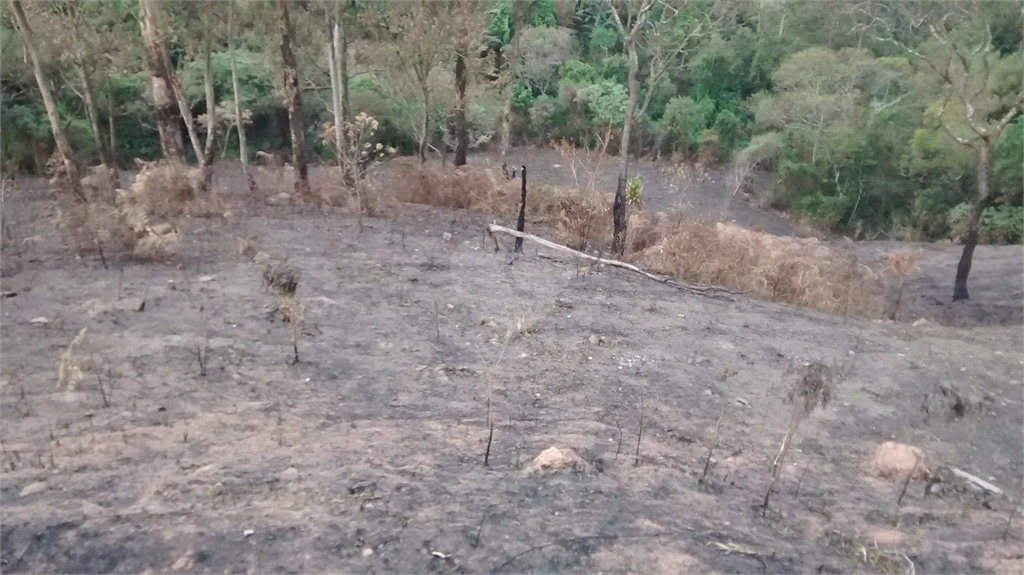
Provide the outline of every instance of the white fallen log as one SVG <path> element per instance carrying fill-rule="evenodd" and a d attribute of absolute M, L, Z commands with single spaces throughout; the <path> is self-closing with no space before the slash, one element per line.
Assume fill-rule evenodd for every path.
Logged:
<path fill-rule="evenodd" d="M 495 251 L 498 251 L 499 247 L 495 233 L 503 233 L 515 237 L 528 239 L 546 247 L 571 254 L 577 257 L 602 264 L 628 270 L 653 280 L 694 294 L 716 296 L 728 299 L 728 295 L 740 295 L 736 292 L 714 286 L 698 286 L 679 282 L 669 277 L 655 274 L 645 271 L 631 264 L 590 255 L 536 236 L 492 223 L 487 225 L 486 229 L 495 245 Z"/>
<path fill-rule="evenodd" d="M 957 468 L 951 468 L 954 475 L 965 480 L 974 487 L 998 495 L 1003 495 L 1004 491 L 1000 488 L 972 474 L 966 472 Z"/>

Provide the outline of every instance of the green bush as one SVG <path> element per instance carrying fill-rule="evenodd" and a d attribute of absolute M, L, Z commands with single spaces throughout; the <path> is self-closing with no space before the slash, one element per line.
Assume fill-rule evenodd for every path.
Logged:
<path fill-rule="evenodd" d="M 979 242 L 987 244 L 1014 244 L 1024 242 L 1024 207 L 1018 206 L 999 205 L 986 208 L 982 213 L 979 222 Z M 969 203 L 962 203 L 950 210 L 947 216 L 951 237 L 956 238 L 961 237 L 967 232 L 967 225 L 973 205 Z"/>
<path fill-rule="evenodd" d="M 797 201 L 796 210 L 813 221 L 817 224 L 827 228 L 834 228 L 848 216 L 854 202 L 854 198 L 842 195 L 836 196 L 828 196 L 816 192 L 803 197 Z"/>
<path fill-rule="evenodd" d="M 661 119 L 661 128 L 665 131 L 666 137 L 672 141 L 674 149 L 686 149 L 693 152 L 698 145 L 700 135 L 708 126 L 709 120 L 714 111 L 714 104 L 711 100 L 705 99 L 695 102 L 690 96 L 682 97 L 675 96 L 669 100 Z"/>

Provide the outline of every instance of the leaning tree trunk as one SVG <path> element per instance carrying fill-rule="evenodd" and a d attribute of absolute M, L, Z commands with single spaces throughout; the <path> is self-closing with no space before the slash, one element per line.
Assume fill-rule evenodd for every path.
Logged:
<path fill-rule="evenodd" d="M 207 114 L 207 135 L 201 162 L 202 168 L 208 168 L 212 165 L 215 153 L 216 133 L 216 101 L 212 71 L 212 23 L 213 19 L 212 0 L 207 0 L 205 14 L 206 21 L 205 25 L 204 56 L 204 83 Z"/>
<path fill-rule="evenodd" d="M 20 0 L 11 0 L 10 3 L 17 27 L 21 34 L 24 46 L 29 55 L 32 62 L 33 70 L 45 107 L 64 173 L 71 191 L 75 197 L 84 202 L 86 198 L 83 193 L 81 185 L 79 168 L 73 157 L 72 150 L 62 126 L 54 100 L 50 91 L 49 84 L 43 73 L 34 41 L 33 34 L 23 10 Z"/>
<path fill-rule="evenodd" d="M 634 119 L 637 101 L 637 81 L 638 63 L 635 44 L 630 43 L 626 47 L 629 62 L 628 81 L 628 102 L 624 118 L 622 135 L 619 152 L 620 156 L 620 173 L 613 206 L 613 223 L 614 227 L 612 251 L 618 254 L 623 253 L 627 222 L 625 195 L 625 188 L 628 182 L 629 154 L 631 129 Z"/>
<path fill-rule="evenodd" d="M 239 142 L 240 159 L 243 175 L 252 193 L 257 192 L 257 185 L 249 170 L 244 121 L 242 115 L 240 101 L 240 91 L 237 62 L 234 43 L 234 30 L 235 0 L 230 0 L 228 19 L 228 34 L 229 52 L 231 67 L 233 97 L 235 109 L 235 119 Z"/>
<path fill-rule="evenodd" d="M 278 17 L 278 29 L 280 38 L 287 111 L 288 115 L 292 149 L 292 165 L 296 172 L 295 189 L 296 195 L 301 198 L 308 198 L 312 195 L 308 179 L 308 167 L 305 154 L 305 144 L 304 129 L 301 112 L 301 98 L 296 61 L 291 47 L 293 31 L 290 23 L 287 0 L 278 0 L 276 4 Z"/>
<path fill-rule="evenodd" d="M 183 145 L 180 129 L 181 117 L 172 84 L 166 64 L 168 60 L 165 47 L 160 37 L 155 9 L 151 0 L 140 0 L 140 26 L 150 77 L 151 90 L 154 103 L 162 155 L 166 159 L 181 161 L 183 157 Z"/>
<path fill-rule="evenodd" d="M 459 48 L 456 57 L 455 71 L 456 89 L 456 100 L 453 119 L 456 139 L 454 166 L 458 167 L 466 164 L 469 144 L 468 125 L 466 115 L 466 93 L 468 80 L 467 76 L 466 61 L 468 48 L 464 45 Z"/>
<path fill-rule="evenodd" d="M 86 106 L 87 113 L 93 133 L 95 144 L 102 163 L 108 167 L 113 167 L 113 162 L 109 153 L 100 124 L 99 113 L 95 100 L 94 93 L 91 80 L 83 63 L 79 62 L 76 64 L 83 87 L 83 100 Z"/>
<path fill-rule="evenodd" d="M 971 270 L 973 255 L 979 239 L 979 230 L 981 214 L 988 205 L 990 200 L 989 175 L 991 160 L 990 156 L 991 148 L 988 141 L 983 138 L 978 142 L 977 149 L 978 157 L 977 180 L 977 199 L 969 215 L 967 232 L 963 252 L 957 268 L 953 297 L 953 302 L 969 299 L 967 284 L 968 277 Z"/>

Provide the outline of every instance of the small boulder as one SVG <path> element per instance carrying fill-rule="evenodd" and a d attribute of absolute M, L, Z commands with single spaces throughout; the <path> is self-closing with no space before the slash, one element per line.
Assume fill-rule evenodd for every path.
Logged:
<path fill-rule="evenodd" d="M 928 467 L 927 459 L 923 451 L 917 447 L 892 441 L 886 441 L 876 448 L 870 467 L 872 473 L 879 477 L 887 479 L 904 479 L 908 473 L 913 472 L 913 479 L 919 479 L 928 478 L 931 474 Z"/>
<path fill-rule="evenodd" d="M 37 481 L 39 482 L 34 482 L 27 485 L 20 491 L 19 496 L 24 497 L 45 491 L 48 489 L 48 484 L 44 481 Z"/>
<path fill-rule="evenodd" d="M 554 447 L 549 447 L 540 453 L 533 461 L 528 468 L 528 471 L 532 473 L 540 473 L 558 471 L 567 468 L 579 471 L 585 470 L 586 464 L 573 450 Z"/>
<path fill-rule="evenodd" d="M 269 197 L 265 200 L 266 204 L 270 206 L 278 206 L 286 204 L 291 201 L 291 197 L 288 193 L 282 192 L 283 193 L 276 194 Z"/>

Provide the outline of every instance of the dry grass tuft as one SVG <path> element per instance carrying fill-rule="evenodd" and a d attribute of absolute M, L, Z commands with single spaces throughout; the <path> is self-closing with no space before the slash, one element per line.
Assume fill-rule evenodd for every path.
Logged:
<path fill-rule="evenodd" d="M 57 390 L 65 387 L 72 392 L 84 377 L 85 372 L 91 368 L 91 360 L 89 354 L 83 351 L 87 329 L 83 327 L 62 355 L 58 370 Z"/>
<path fill-rule="evenodd" d="M 359 194 L 356 193 L 354 182 L 350 182 L 344 169 L 339 167 L 327 167 L 324 172 L 323 180 L 316 192 L 317 200 L 322 204 L 342 208 L 345 212 L 363 214 L 370 217 L 392 217 L 398 210 L 400 202 L 395 186 L 384 185 L 376 178 L 369 174 L 364 174 L 359 182 Z"/>
<path fill-rule="evenodd" d="M 511 213 L 509 202 L 504 201 L 517 196 L 518 187 L 517 182 L 505 180 L 489 169 L 471 166 L 461 166 L 452 170 L 445 170 L 430 166 L 422 166 L 414 159 L 401 159 L 395 160 L 396 168 L 396 197 L 398 201 L 462 209 L 470 209 L 502 214 Z"/>
<path fill-rule="evenodd" d="M 267 265 L 263 273 L 263 288 L 273 291 L 283 297 L 291 297 L 295 295 L 300 277 L 300 273 L 290 266 L 282 262 L 277 262 Z"/>
<path fill-rule="evenodd" d="M 85 201 L 66 196 L 56 218 L 56 224 L 62 231 L 68 244 L 79 253 L 117 253 L 128 252 L 145 259 L 163 259 L 173 254 L 182 238 L 175 224 L 179 217 L 221 215 L 224 210 L 219 198 L 208 192 L 210 171 L 178 163 L 158 162 L 138 162 L 141 170 L 128 190 L 116 188 L 119 179 L 115 171 L 102 167 L 93 168 L 81 181 Z"/>
<path fill-rule="evenodd" d="M 899 313 L 906 284 L 912 275 L 919 271 L 918 263 L 921 256 L 921 250 L 903 249 L 898 251 L 885 254 L 882 265 L 885 288 L 886 311 L 885 316 L 889 319 L 896 320 Z"/>
<path fill-rule="evenodd" d="M 731 224 L 712 224 L 701 219 L 677 214 L 671 217 L 638 218 L 630 231 L 630 245 L 634 248 L 630 260 L 653 271 L 673 276 L 692 283 L 711 284 L 752 293 L 761 297 L 846 316 L 874 315 L 879 309 L 879 274 L 870 267 L 819 243 L 816 239 L 798 239 L 750 231 Z"/>

